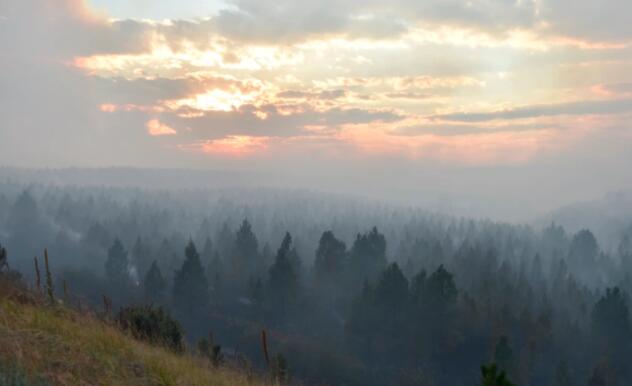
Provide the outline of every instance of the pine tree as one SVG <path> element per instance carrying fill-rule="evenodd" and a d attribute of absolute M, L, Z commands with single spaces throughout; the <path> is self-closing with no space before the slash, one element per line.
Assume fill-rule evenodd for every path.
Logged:
<path fill-rule="evenodd" d="M 256 271 L 258 260 L 258 242 L 256 237 L 252 230 L 252 226 L 245 218 L 235 235 L 230 262 L 231 275 L 235 281 L 243 282 Z"/>
<path fill-rule="evenodd" d="M 289 254 L 291 249 L 292 239 L 290 234 L 287 232 L 277 253 L 275 263 L 269 268 L 269 280 L 268 285 L 270 292 L 270 300 L 274 306 L 283 318 L 290 303 L 294 298 L 298 287 L 297 278 L 289 258 Z"/>
<path fill-rule="evenodd" d="M 176 272 L 174 280 L 173 293 L 174 306 L 180 311 L 188 315 L 191 315 L 201 311 L 209 305 L 210 299 L 208 291 L 208 282 L 197 251 L 194 242 L 190 240 L 185 250 L 185 259 L 181 268 Z"/>
<path fill-rule="evenodd" d="M 630 320 L 629 311 L 623 294 L 619 288 L 616 287 L 612 289 L 608 288 L 605 295 L 596 303 L 592 312 L 592 326 L 594 334 L 600 339 L 604 339 L 610 343 L 615 343 L 618 341 L 629 341 L 632 336 L 632 329 L 630 325 Z"/>
<path fill-rule="evenodd" d="M 113 244 L 108 251 L 108 257 L 105 264 L 106 277 L 114 286 L 127 286 L 129 280 L 128 267 L 129 269 L 128 255 L 120 239 L 116 238 Z"/>
<path fill-rule="evenodd" d="M 337 239 L 331 231 L 326 231 L 321 236 L 318 247 L 315 254 L 314 267 L 315 276 L 319 283 L 330 285 L 334 283 L 338 280 L 342 270 L 346 254 L 346 246 L 344 242 Z"/>
<path fill-rule="evenodd" d="M 596 238 L 590 230 L 584 229 L 575 234 L 571 243 L 569 254 L 570 256 L 569 261 L 575 261 L 580 264 L 589 264 L 594 263 L 599 251 L 599 249 Z"/>
<path fill-rule="evenodd" d="M 151 302 L 161 303 L 164 299 L 164 294 L 166 287 L 166 282 L 164 278 L 156 261 L 154 260 L 148 272 L 146 273 L 144 281 L 145 298 Z"/>
<path fill-rule="evenodd" d="M 374 227 L 371 231 L 365 234 L 358 234 L 350 252 L 350 270 L 351 280 L 355 282 L 355 287 L 358 288 L 359 284 L 365 279 L 372 281 L 376 279 L 383 270 L 387 264 L 386 255 L 386 241 L 384 236 Z"/>
<path fill-rule="evenodd" d="M 431 307 L 435 307 L 442 310 L 456 302 L 458 292 L 451 273 L 446 270 L 443 265 L 440 265 L 438 269 L 426 280 L 425 295 L 427 301 Z"/>
<path fill-rule="evenodd" d="M 424 300 L 425 292 L 426 288 L 427 274 L 425 270 L 422 270 L 414 276 L 411 280 L 410 286 L 411 298 L 414 307 L 419 308 Z"/>
<path fill-rule="evenodd" d="M 626 372 L 629 367 L 629 359 L 632 354 L 632 327 L 630 323 L 630 316 L 624 293 L 617 287 L 612 289 L 608 288 L 605 295 L 596 303 L 591 314 L 592 320 L 591 324 L 593 337 L 601 354 L 610 359 L 610 363 L 615 371 Z"/>
<path fill-rule="evenodd" d="M 392 263 L 386 268 L 376 286 L 375 291 L 375 301 L 384 316 L 388 318 L 393 318 L 404 312 L 408 302 L 409 288 L 408 281 L 399 267 L 397 263 Z"/>

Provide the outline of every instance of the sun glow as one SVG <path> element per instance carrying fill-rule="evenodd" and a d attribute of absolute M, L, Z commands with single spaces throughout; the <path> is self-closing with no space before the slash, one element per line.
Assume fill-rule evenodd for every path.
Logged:
<path fill-rule="evenodd" d="M 229 136 L 221 139 L 206 141 L 200 144 L 194 145 L 194 150 L 200 150 L 206 154 L 234 156 L 239 157 L 261 152 L 267 149 L 270 138 L 266 137 L 244 136 L 237 135 L 233 136 Z"/>
<path fill-rule="evenodd" d="M 177 109 L 183 107 L 187 107 L 203 111 L 222 111 L 227 112 L 236 110 L 243 105 L 255 101 L 257 95 L 216 89 L 200 94 L 198 94 L 188 98 L 177 100 L 169 101 L 164 104 L 173 109 Z"/>

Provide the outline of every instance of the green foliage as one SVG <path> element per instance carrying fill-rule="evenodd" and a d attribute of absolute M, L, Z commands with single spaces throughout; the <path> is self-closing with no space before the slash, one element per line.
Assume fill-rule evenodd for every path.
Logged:
<path fill-rule="evenodd" d="M 183 337 L 183 333 L 178 322 L 169 315 L 165 310 L 151 306 L 140 306 L 138 307 L 129 307 L 121 309 L 117 315 L 116 319 L 119 325 L 123 330 L 128 331 L 137 339 L 164 346 L 175 352 L 181 352 L 184 350 Z"/>
<path fill-rule="evenodd" d="M 185 250 L 185 260 L 181 268 L 176 273 L 174 279 L 173 294 L 173 298 L 175 306 L 178 310 L 188 315 L 191 315 L 197 312 L 203 311 L 209 306 L 210 300 L 208 289 L 208 282 L 197 251 L 194 242 L 190 241 Z"/>
<path fill-rule="evenodd" d="M 481 376 L 482 374 L 481 386 L 516 386 L 508 380 L 505 372 L 499 370 L 496 364 L 491 364 L 487 366 L 483 365 L 481 368 Z"/>

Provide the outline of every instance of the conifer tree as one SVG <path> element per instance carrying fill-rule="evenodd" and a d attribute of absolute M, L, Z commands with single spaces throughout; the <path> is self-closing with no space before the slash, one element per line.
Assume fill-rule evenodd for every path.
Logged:
<path fill-rule="evenodd" d="M 166 282 L 161 272 L 156 260 L 154 260 L 149 270 L 146 274 L 144 281 L 145 298 L 151 302 L 161 303 L 164 299 L 164 292 L 166 288 Z"/>
<path fill-rule="evenodd" d="M 277 309 L 282 317 L 286 311 L 288 306 L 295 296 L 298 288 L 297 278 L 289 258 L 292 241 L 291 235 L 287 232 L 276 255 L 275 263 L 269 268 L 269 280 L 268 284 L 271 302 L 273 307 Z"/>
<path fill-rule="evenodd" d="M 252 227 L 248 220 L 244 219 L 240 227 L 235 235 L 230 264 L 231 271 L 230 272 L 233 279 L 239 282 L 243 282 L 255 272 L 258 262 L 258 241 L 252 230 Z"/>
<path fill-rule="evenodd" d="M 108 251 L 108 257 L 105 263 L 106 276 L 112 285 L 119 286 L 127 286 L 129 279 L 128 271 L 129 265 L 128 258 L 128 254 L 119 238 L 116 238 L 114 242 Z"/>
<path fill-rule="evenodd" d="M 174 306 L 178 310 L 188 315 L 191 315 L 201 311 L 209 305 L 210 299 L 208 291 L 208 282 L 203 269 L 195 244 L 190 240 L 185 250 L 185 259 L 181 268 L 176 273 L 174 278 L 173 295 Z"/>
<path fill-rule="evenodd" d="M 386 241 L 384 235 L 378 232 L 377 228 L 373 227 L 371 231 L 365 234 L 358 234 L 350 252 L 350 270 L 351 280 L 355 282 L 356 287 L 365 279 L 373 281 L 377 278 L 387 264 L 386 255 Z"/>
<path fill-rule="evenodd" d="M 342 270 L 346 253 L 346 246 L 344 242 L 337 239 L 332 231 L 326 231 L 321 236 L 318 247 L 315 254 L 314 267 L 315 278 L 320 282 L 318 283 L 330 285 L 336 282 Z"/>

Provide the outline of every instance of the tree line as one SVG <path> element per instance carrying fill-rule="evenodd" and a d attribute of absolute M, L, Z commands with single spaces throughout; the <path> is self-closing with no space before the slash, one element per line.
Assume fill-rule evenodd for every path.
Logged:
<path fill-rule="evenodd" d="M 27 279 L 32 271 L 27 253 L 29 245 L 50 245 L 57 279 L 66 281 L 72 292 L 97 305 L 107 293 L 116 308 L 139 304 L 162 305 L 181 322 L 191 343 L 211 334 L 227 354 L 240 352 L 256 365 L 263 365 L 258 335 L 262 328 L 267 329 L 275 352 L 283 352 L 293 373 L 307 382 L 346 385 L 474 385 L 481 377 L 481 364 L 486 364 L 482 375 L 501 385 L 503 376 L 517 385 L 625 385 L 632 381 L 627 362 L 632 350 L 628 295 L 632 289 L 632 248 L 630 227 L 622 227 L 619 244 L 605 251 L 588 228 L 571 234 L 555 223 L 538 230 L 527 226 L 450 218 L 423 213 L 384 212 L 379 208 L 327 220 L 321 217 L 300 219 L 301 210 L 290 206 L 285 215 L 275 211 L 234 209 L 226 219 L 228 203 L 218 204 L 209 215 L 197 216 L 193 224 L 186 225 L 186 203 L 170 204 L 130 200 L 125 204 L 94 193 L 37 195 L 18 191 L 0 213 L 2 240 Z"/>

